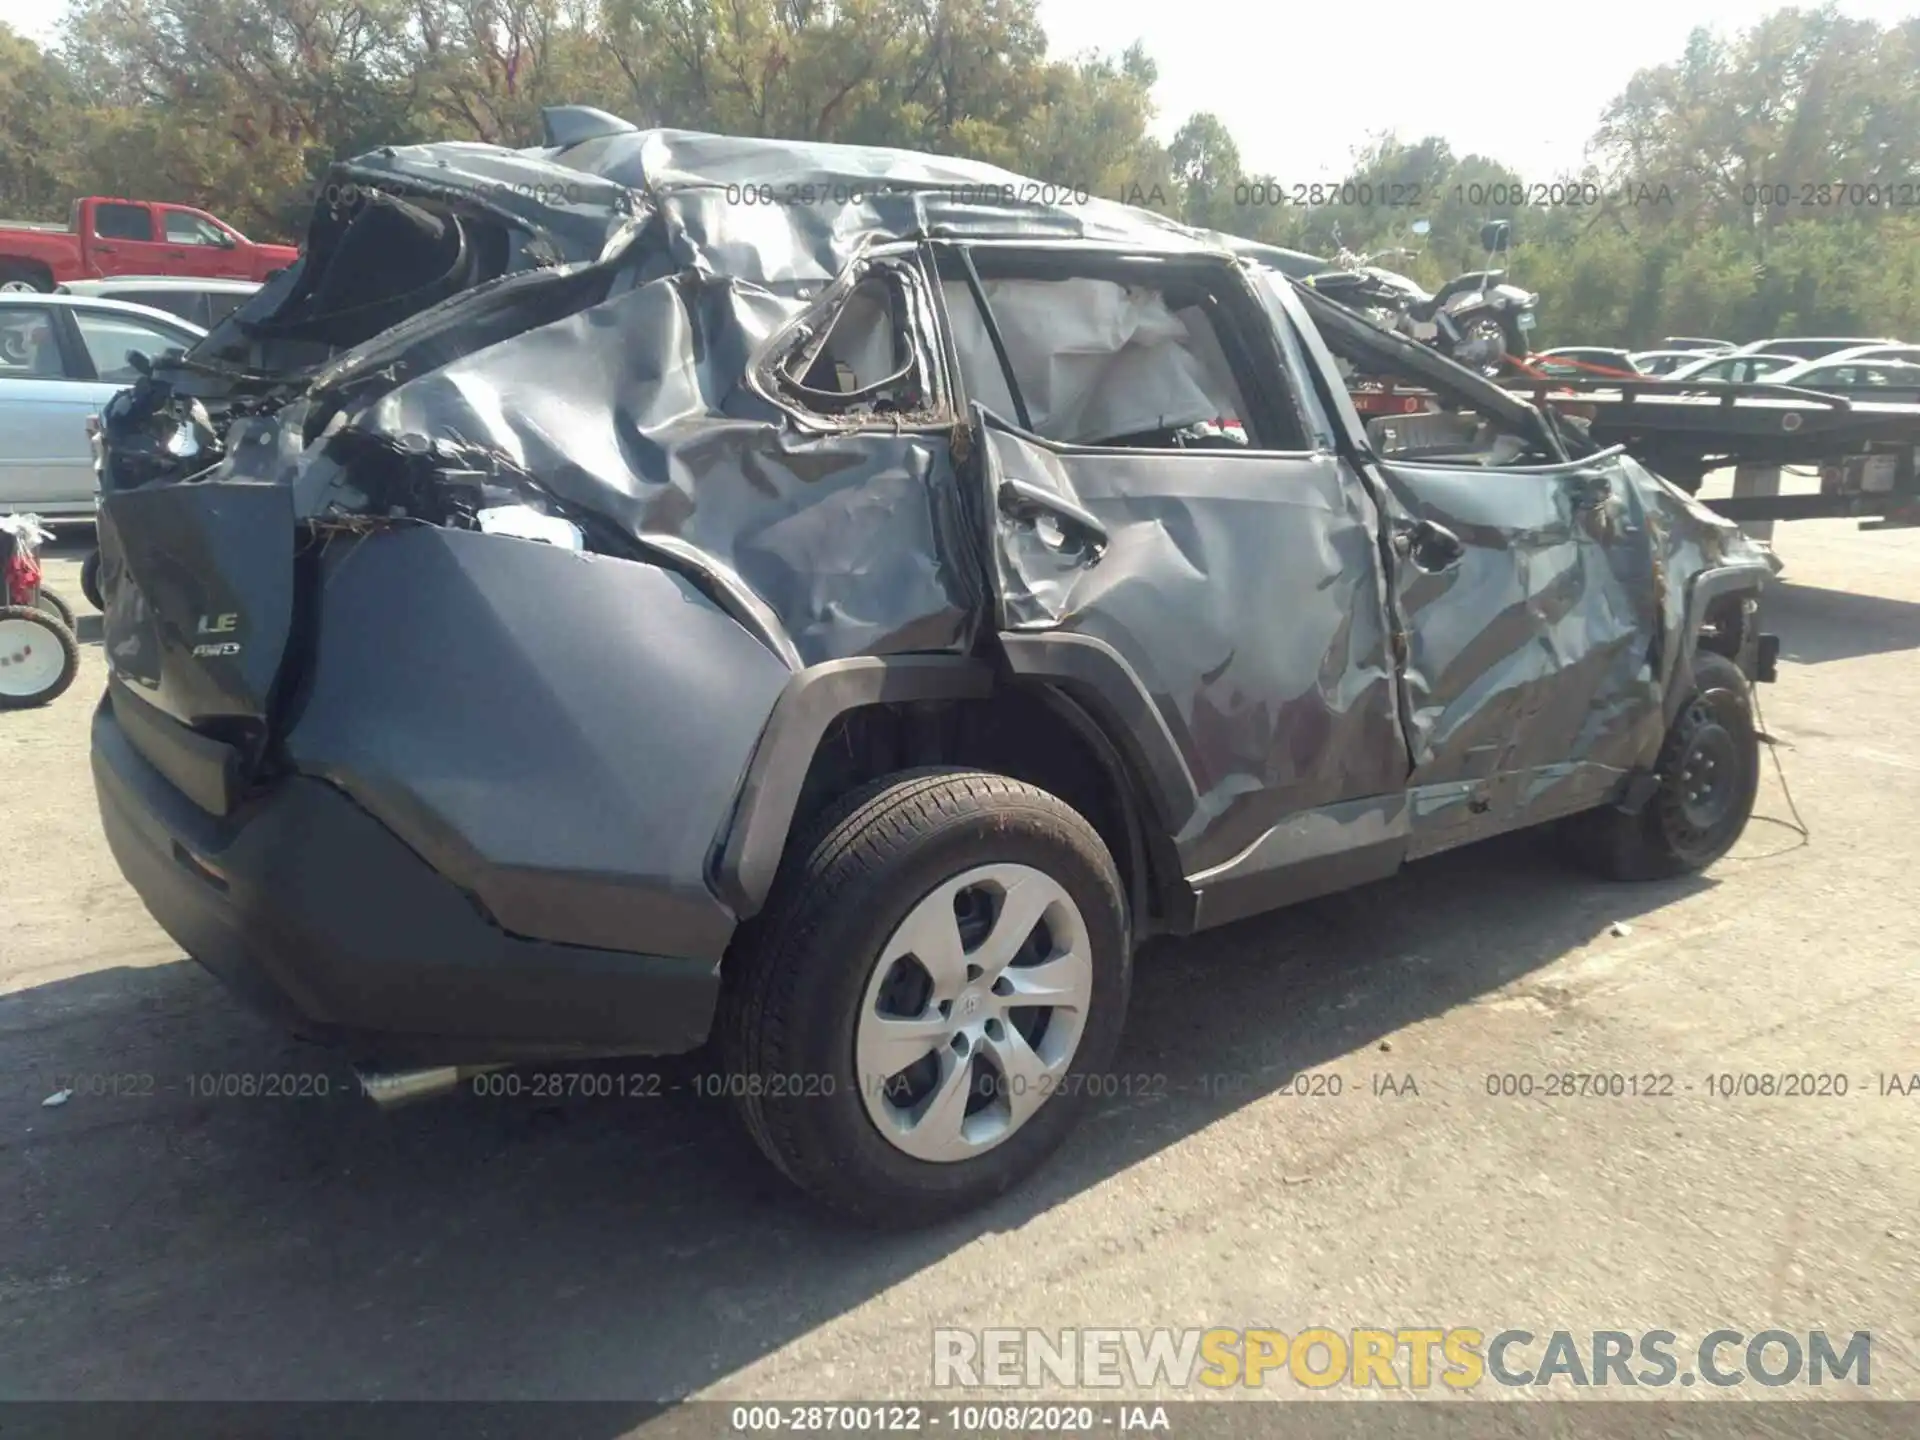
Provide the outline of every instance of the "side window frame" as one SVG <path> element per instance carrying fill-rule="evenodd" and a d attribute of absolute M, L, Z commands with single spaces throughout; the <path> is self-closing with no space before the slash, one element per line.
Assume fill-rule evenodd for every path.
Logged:
<path fill-rule="evenodd" d="M 48 305 L 43 307 L 23 306 L 14 309 L 35 309 L 44 314 L 61 367 L 61 373 L 54 375 L 9 375 L 8 378 L 42 382 L 89 382 L 94 379 L 90 358 L 72 328 L 64 306 Z"/>
<path fill-rule="evenodd" d="M 1570 449 L 1567 419 L 1555 412 L 1528 405 L 1468 370 L 1425 354 L 1436 371 L 1447 367 L 1458 373 L 1421 375 L 1419 366 L 1410 365 L 1401 377 L 1431 389 L 1455 413 L 1466 412 L 1523 441 L 1545 458 L 1504 462 L 1494 466 L 1448 456 L 1427 457 L 1377 453 L 1365 419 L 1352 404 L 1350 395 L 1341 397 L 1341 410 L 1351 417 L 1354 441 L 1364 453 L 1383 466 L 1405 465 L 1434 467 L 1468 473 L 1490 469 L 1518 473 L 1563 474 L 1612 451 L 1604 451 L 1573 426 L 1573 437 L 1583 447 L 1578 455 Z M 1303 297 L 1312 295 L 1295 287 L 1296 304 L 1301 307 L 1303 323 L 1311 324 L 1330 359 L 1356 363 L 1340 348 L 1340 324 L 1349 324 L 1356 330 L 1371 329 L 1359 316 L 1332 318 L 1338 308 L 1322 298 L 1317 303 L 1330 311 L 1328 323 L 1322 324 Z M 1417 348 L 1417 343 L 1380 332 L 1378 340 L 1369 332 L 1362 347 L 1391 357 L 1398 346 Z M 1516 407 L 1517 414 L 1501 414 L 1500 402 Z"/>
<path fill-rule="evenodd" d="M 112 201 L 97 201 L 92 210 L 91 238 L 112 243 L 136 243 L 149 244 L 156 243 L 155 211 L 153 206 L 140 202 Z M 145 235 L 118 235 L 100 233 L 100 217 L 109 210 L 118 211 L 136 211 L 145 217 Z"/>
<path fill-rule="evenodd" d="M 75 306 L 67 314 L 71 342 L 79 360 L 88 372 L 85 379 L 98 383 L 132 383 L 108 380 L 102 377 L 80 324 L 80 318 L 83 313 L 104 316 L 109 319 L 118 319 L 128 326 L 138 325 L 153 329 L 150 323 L 138 316 L 119 316 L 113 311 L 85 310 Z M 184 334 L 176 338 L 157 331 L 170 348 L 190 350 L 195 342 L 193 337 Z"/>
<path fill-rule="evenodd" d="M 774 331 L 747 368 L 745 387 L 787 416 L 797 427 L 814 433 L 945 432 L 955 423 L 954 388 L 935 315 L 936 297 L 915 247 L 888 247 L 859 254 L 805 309 Z M 899 372 L 844 395 L 809 390 L 791 374 L 788 366 L 811 346 L 815 358 L 831 337 L 852 295 L 876 276 L 891 286 L 902 309 L 894 336 L 907 357 Z M 807 403 L 811 397 L 852 402 L 877 393 L 904 376 L 917 383 L 920 404 L 912 411 L 845 413 Z"/>
<path fill-rule="evenodd" d="M 1168 254 L 1084 248 L 1033 247 L 999 242 L 929 241 L 928 269 L 934 276 L 944 347 L 961 407 L 972 401 L 960 365 L 944 284 L 949 279 L 966 287 L 999 362 L 1002 384 L 1018 413 L 996 417 L 1026 440 L 1063 454 L 1130 454 L 1160 456 L 1303 456 L 1318 453 L 1317 428 L 1299 393 L 1297 371 L 1264 306 L 1236 259 L 1208 254 Z M 1160 290 L 1168 277 L 1209 279 L 1207 316 L 1247 413 L 1240 418 L 1249 435 L 1245 447 L 1113 446 L 1064 441 L 1035 432 L 980 273 L 978 260 L 986 257 L 994 270 L 1009 260 L 1017 267 L 1053 272 L 1044 278 L 1124 278 Z"/>
<path fill-rule="evenodd" d="M 226 232 L 208 216 L 185 206 L 161 206 L 159 232 L 163 239 L 163 243 L 209 249 L 228 249 Z M 193 239 L 175 240 L 169 232 L 168 225 L 174 216 L 181 216 L 197 232 Z"/>

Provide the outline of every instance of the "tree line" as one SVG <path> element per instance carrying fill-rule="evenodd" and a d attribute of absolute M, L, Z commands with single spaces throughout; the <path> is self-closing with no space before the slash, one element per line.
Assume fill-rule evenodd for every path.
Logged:
<path fill-rule="evenodd" d="M 1542 293 L 1540 343 L 1652 344 L 1665 334 L 1709 334 L 1739 340 L 1785 332 L 1920 335 L 1920 85 L 1920 16 L 1889 27 L 1824 10 L 1780 9 L 1733 36 L 1696 31 L 1678 58 L 1637 72 L 1598 119 L 1584 168 L 1532 185 L 1491 156 L 1456 153 L 1444 138 L 1371 137 L 1340 182 L 1289 187 L 1243 168 L 1235 139 L 1215 115 L 1193 114 L 1165 145 L 1153 138 L 1155 65 L 1144 49 L 1050 58 L 1035 0 L 75 0 L 60 45 L 46 50 L 0 25 L 0 215 L 59 220 L 76 194 L 115 194 L 201 205 L 258 238 L 298 239 L 327 164 L 380 145 L 455 138 L 515 145 L 538 143 L 541 105 L 589 103 L 647 125 L 892 146 L 967 156 L 1214 228 L 1313 253 L 1405 247 L 1415 255 L 1388 263 L 1431 284 L 1481 262 L 1476 238 L 1489 218 L 1513 222 L 1512 278 Z"/>

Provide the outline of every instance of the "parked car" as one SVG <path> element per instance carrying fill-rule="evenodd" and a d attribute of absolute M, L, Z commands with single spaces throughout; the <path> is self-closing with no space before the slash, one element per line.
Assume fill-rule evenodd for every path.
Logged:
<path fill-rule="evenodd" d="M 52 291 L 57 284 L 120 275 L 157 275 L 264 280 L 299 257 L 294 247 L 252 242 L 226 222 L 191 207 L 100 197 L 76 199 L 67 226 L 0 221 L 0 291 Z"/>
<path fill-rule="evenodd" d="M 1785 337 L 1752 342 L 1739 348 L 1737 354 L 1761 353 L 1790 356 L 1803 360 L 1819 358 L 1841 351 L 1869 346 L 1890 345 L 1900 343 L 1887 338 L 1839 337 Z"/>
<path fill-rule="evenodd" d="M 1870 345 L 1835 352 L 1823 358 L 1832 362 L 1874 360 L 1920 361 L 1920 345 L 1896 343 Z"/>
<path fill-rule="evenodd" d="M 1779 370 L 1768 377 L 1768 383 L 1794 386 L 1862 401 L 1877 401 L 1885 403 L 1913 403 L 1920 400 L 1920 363 L 1900 360 L 1861 361 L 1834 357 L 1824 357 Z"/>
<path fill-rule="evenodd" d="M 1616 375 L 1634 376 L 1639 373 L 1630 352 L 1623 349 L 1596 347 L 1573 346 L 1552 348 L 1529 356 L 1527 363 L 1530 368 L 1556 378 L 1608 378 L 1605 372 L 1612 372 Z"/>
<path fill-rule="evenodd" d="M 1669 375 L 1681 366 L 1697 362 L 1702 354 L 1698 351 L 1670 350 L 1635 352 L 1629 357 L 1634 369 L 1645 375 L 1656 377 Z"/>
<path fill-rule="evenodd" d="M 96 486 L 94 455 L 86 424 L 109 398 L 139 377 L 135 355 L 152 359 L 191 348 L 206 332 L 164 312 L 116 301 L 56 295 L 0 294 L 0 513 L 36 513 L 49 519 L 93 519 Z"/>
<path fill-rule="evenodd" d="M 1113 1071 L 1136 947 L 1393 873 L 1405 860 L 1548 821 L 1611 875 L 1679 876 L 1722 856 L 1747 821 L 1760 771 L 1749 684 L 1771 674 L 1754 607 L 1770 567 L 1752 542 L 1638 464 L 1412 340 L 1390 334 L 1214 237 L 1108 201 L 1049 211 L 998 197 L 1038 188 L 1000 169 L 941 156 L 635 128 L 598 111 L 562 110 L 535 152 L 463 144 L 383 149 L 348 173 L 381 182 L 360 209 L 315 216 L 315 264 L 267 288 L 180 364 L 162 363 L 106 410 L 100 524 L 110 682 L 91 734 L 102 825 L 122 873 L 184 950 L 307 1036 L 343 1046 L 382 1096 L 454 1086 L 472 1065 L 719 1047 L 701 1093 L 727 1095 L 778 1170 L 826 1202 L 874 1224 L 921 1224 L 990 1200 L 1039 1164 L 1089 1106 L 1130 1082 Z M 1328 356 L 1424 385 L 1442 410 L 1363 423 Z M 729 185 L 777 203 L 725 204 Z"/>
<path fill-rule="evenodd" d="M 1663 349 L 1711 353 L 1723 353 L 1733 351 L 1736 347 L 1733 342 L 1704 337 L 1669 336 L 1663 338 L 1661 345 Z"/>
<path fill-rule="evenodd" d="M 1675 380 L 1694 379 L 1719 383 L 1753 383 L 1771 379 L 1778 370 L 1803 363 L 1794 357 L 1759 353 L 1736 353 L 1704 355 L 1669 372 L 1667 378 Z"/>
<path fill-rule="evenodd" d="M 237 307 L 260 288 L 259 282 L 155 276 L 130 276 L 99 280 L 70 282 L 57 287 L 57 292 L 96 298 L 109 298 L 168 312 L 206 331 L 225 320 Z"/>

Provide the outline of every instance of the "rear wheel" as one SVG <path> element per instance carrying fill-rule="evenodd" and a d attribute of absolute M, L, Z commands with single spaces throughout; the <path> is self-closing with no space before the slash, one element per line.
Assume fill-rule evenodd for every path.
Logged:
<path fill-rule="evenodd" d="M 70 629 L 49 613 L 35 606 L 0 606 L 0 709 L 28 708 L 50 702 L 71 686 L 79 667 L 79 647 Z"/>
<path fill-rule="evenodd" d="M 37 293 L 50 292 L 53 288 L 52 279 L 34 267 L 17 263 L 0 262 L 0 293 L 24 292 Z"/>
<path fill-rule="evenodd" d="M 1121 882 L 1106 847 L 1085 819 L 1053 795 L 1001 775 L 946 769 L 889 776 L 848 797 L 789 858 L 765 912 L 745 929 L 729 962 L 721 1032 L 728 1087 L 756 1144 L 783 1173 L 826 1205 L 867 1223 L 900 1227 L 928 1224 L 989 1201 L 1036 1168 L 1064 1138 L 1116 1052 L 1130 981 L 1130 954 Z"/>
<path fill-rule="evenodd" d="M 1750 685 L 1738 666 L 1721 654 L 1700 650 L 1694 660 L 1691 689 L 1668 733 L 1657 765 L 1659 787 L 1637 814 L 1629 815 L 1608 807 L 1571 818 L 1567 832 L 1578 855 L 1610 878 L 1633 880 L 1669 878 L 1703 869 L 1730 851 L 1745 828 L 1756 799 L 1760 767 L 1758 729 L 1754 726 Z"/>

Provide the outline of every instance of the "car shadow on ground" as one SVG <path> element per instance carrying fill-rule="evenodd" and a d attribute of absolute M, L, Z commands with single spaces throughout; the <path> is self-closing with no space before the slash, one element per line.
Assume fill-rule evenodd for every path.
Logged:
<path fill-rule="evenodd" d="M 1807 665 L 1920 648 L 1920 603 L 1780 581 L 1767 589 L 1762 616 L 1765 627 L 1782 635 L 1782 658 Z"/>
<path fill-rule="evenodd" d="M 1014 1229 L 1317 1068 L 1344 1064 L 1360 1084 L 1386 1035 L 1524 979 L 1624 919 L 1658 908 L 1711 881 L 1612 887 L 1570 870 L 1531 834 L 1422 862 L 1396 878 L 1184 941 L 1157 941 L 1141 955 L 1119 1072 L 1146 1092 L 1101 1100 L 1046 1170 L 986 1211 L 931 1231 L 879 1235 L 847 1228 L 801 1202 L 735 1131 L 722 1103 L 699 1095 L 697 1061 L 664 1067 L 660 1096 L 548 1104 L 464 1094 L 384 1114 L 357 1096 L 349 1071 L 254 1020 L 188 961 L 101 970 L 0 998 L 0 1188 L 12 1198 L 12 1223 L 0 1231 L 0 1392 L 14 1397 L 676 1399 L 715 1383 L 990 1232 Z M 615 1435 L 608 1410 L 551 1411 L 543 1434 Z M 235 1095 L 229 1076 L 278 1076 L 273 1094 Z M 75 1092 L 54 1109 L 40 1103 L 58 1086 Z"/>

